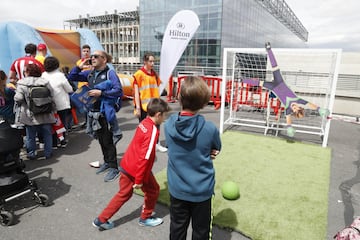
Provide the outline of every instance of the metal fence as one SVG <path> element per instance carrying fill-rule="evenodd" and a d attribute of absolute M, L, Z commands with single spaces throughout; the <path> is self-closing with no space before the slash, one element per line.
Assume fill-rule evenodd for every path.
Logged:
<path fill-rule="evenodd" d="M 360 75 L 348 74 L 339 74 L 337 83 L 336 94 L 345 97 L 349 97 L 360 98 Z M 177 66 L 173 72 L 173 76 L 177 77 L 183 75 L 192 75 L 211 76 L 215 76 L 222 77 L 222 68 L 210 68 L 191 66 Z M 113 64 L 115 68 L 118 73 L 122 73 L 132 75 L 139 69 L 144 65 L 140 64 Z M 159 73 L 159 65 L 155 65 L 154 69 Z"/>

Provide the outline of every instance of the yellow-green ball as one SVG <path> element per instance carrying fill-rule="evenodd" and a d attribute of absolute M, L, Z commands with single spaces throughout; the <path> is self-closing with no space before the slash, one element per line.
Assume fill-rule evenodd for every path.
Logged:
<path fill-rule="evenodd" d="M 237 184 L 235 182 L 231 181 L 225 181 L 223 184 L 221 189 L 222 195 L 225 199 L 231 200 L 235 200 L 239 198 L 240 196 L 239 188 Z"/>

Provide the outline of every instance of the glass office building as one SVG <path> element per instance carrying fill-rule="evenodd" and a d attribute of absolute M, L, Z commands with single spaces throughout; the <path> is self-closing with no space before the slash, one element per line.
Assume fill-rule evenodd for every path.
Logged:
<path fill-rule="evenodd" d="M 222 59 L 222 49 L 226 47 L 233 48 L 256 48 L 263 47 L 265 42 L 271 42 L 273 47 L 294 47 L 301 48 L 306 47 L 308 33 L 284 0 L 171 0 L 140 0 L 139 4 L 140 24 L 140 50 L 141 56 L 148 51 L 154 52 L 156 56 L 160 56 L 162 37 L 168 22 L 175 13 L 185 9 L 194 11 L 198 15 L 200 22 L 200 26 L 185 51 L 181 59 L 177 66 L 196 66 L 206 68 L 220 67 Z"/>

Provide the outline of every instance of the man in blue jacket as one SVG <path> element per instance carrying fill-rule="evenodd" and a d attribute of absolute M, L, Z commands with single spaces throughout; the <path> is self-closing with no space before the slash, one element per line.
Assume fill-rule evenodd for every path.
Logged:
<path fill-rule="evenodd" d="M 99 141 L 103 155 L 104 162 L 96 172 L 98 174 L 108 171 L 104 178 L 105 183 L 115 180 L 120 175 L 116 157 L 116 149 L 113 137 L 114 128 L 118 127 L 116 119 L 111 113 L 115 114 L 115 105 L 116 99 L 122 96 L 122 87 L 119 79 L 115 71 L 109 68 L 106 63 L 112 63 L 112 57 L 104 51 L 96 50 L 91 56 L 92 70 L 82 71 L 84 66 L 84 62 L 73 68 L 68 76 L 71 81 L 79 81 L 88 82 L 89 89 L 88 95 L 93 98 L 92 104 L 88 109 L 87 127 L 88 132 L 92 130 L 92 135 Z M 109 106 L 110 102 L 114 102 L 113 111 L 110 111 Z"/>

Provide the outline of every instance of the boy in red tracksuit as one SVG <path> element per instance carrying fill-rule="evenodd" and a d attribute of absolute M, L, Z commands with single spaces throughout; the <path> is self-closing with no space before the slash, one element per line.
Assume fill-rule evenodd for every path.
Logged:
<path fill-rule="evenodd" d="M 164 219 L 153 217 L 152 214 L 154 209 L 159 195 L 160 188 L 154 176 L 151 171 L 155 160 L 156 145 L 159 135 L 159 126 L 166 118 L 166 113 L 170 111 L 168 104 L 163 100 L 159 98 L 152 98 L 147 107 L 148 116 L 138 125 L 134 136 L 126 151 L 120 164 L 121 175 L 119 181 L 119 190 L 111 200 L 107 206 L 97 218 L 93 221 L 93 225 L 101 230 L 107 230 L 114 227 L 113 222 L 108 221 L 131 197 L 134 189 L 141 189 L 144 193 L 144 203 L 141 215 L 139 221 L 139 225 L 144 226 L 156 226 L 162 223 Z"/>

